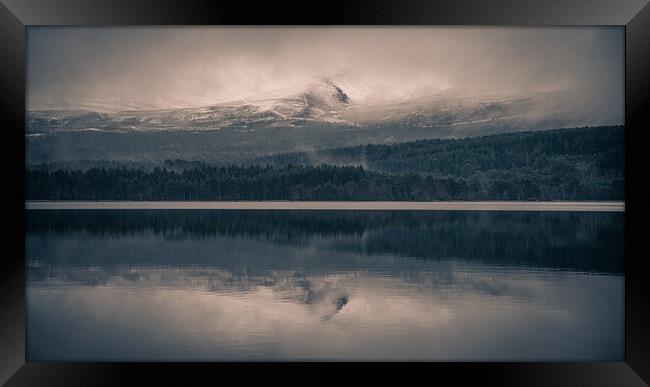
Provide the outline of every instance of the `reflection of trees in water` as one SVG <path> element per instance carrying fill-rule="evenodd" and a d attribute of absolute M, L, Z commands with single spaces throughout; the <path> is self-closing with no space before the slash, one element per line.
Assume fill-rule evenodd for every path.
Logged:
<path fill-rule="evenodd" d="M 309 246 L 328 250 L 352 252 L 362 255 L 392 254 L 431 259 L 454 257 L 478 261 L 608 272 L 623 272 L 623 213 L 556 212 L 414 211 L 274 211 L 134 210 L 88 210 L 78 211 L 50 210 L 27 212 L 28 235 L 73 235 L 77 233 L 115 237 L 153 234 L 167 240 L 195 240 L 232 237 L 300 247 Z"/>
<path fill-rule="evenodd" d="M 134 234 L 151 231 L 172 238 L 200 238 L 221 235 L 260 238 L 276 238 L 283 237 L 289 240 L 303 236 L 322 235 L 326 236 L 339 234 L 352 235 L 360 235 L 383 215 L 379 212 L 366 212 L 368 216 L 342 211 L 268 211 L 248 210 L 244 211 L 228 210 L 88 210 L 79 211 L 48 210 L 48 211 L 28 211 L 28 232 L 37 232 L 74 233 L 82 231 L 102 235 L 117 235 Z"/>
<path fill-rule="evenodd" d="M 445 222 L 426 222 L 407 228 L 388 226 L 370 234 L 364 247 L 368 254 L 379 254 L 385 251 L 398 251 L 402 254 L 422 258 L 460 257 L 466 259 L 492 262 L 515 263 L 546 267 L 570 268 L 588 270 L 622 272 L 623 266 L 623 216 L 612 214 L 552 214 L 552 216 L 527 216 L 518 214 L 511 217 L 505 216 L 489 216 L 449 220 Z"/>

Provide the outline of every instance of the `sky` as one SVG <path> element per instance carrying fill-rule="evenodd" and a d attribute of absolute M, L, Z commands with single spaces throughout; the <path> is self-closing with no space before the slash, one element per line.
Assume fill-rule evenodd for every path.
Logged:
<path fill-rule="evenodd" d="M 611 111 L 612 116 L 622 117 L 624 106 L 624 29 L 620 27 L 549 27 L 543 28 L 499 27 L 207 27 L 27 27 L 27 104 L 29 110 L 87 108 L 100 111 L 120 110 L 134 108 L 171 108 L 201 106 L 234 100 L 278 89 L 307 78 L 331 74 L 344 69 L 390 81 L 414 94 L 432 93 L 448 89 L 462 89 L 469 93 L 524 93 L 545 90 L 571 90 L 580 102 L 594 109 Z"/>

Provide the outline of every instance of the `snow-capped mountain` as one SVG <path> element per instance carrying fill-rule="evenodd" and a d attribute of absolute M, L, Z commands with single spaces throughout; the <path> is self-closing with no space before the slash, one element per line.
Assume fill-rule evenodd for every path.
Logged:
<path fill-rule="evenodd" d="M 501 95 L 473 96 L 454 90 L 426 96 L 414 96 L 413 91 L 387 79 L 379 79 L 353 71 L 345 71 L 326 76 L 313 77 L 285 88 L 241 99 L 198 108 L 169 109 L 165 110 L 131 110 L 109 113 L 84 110 L 70 111 L 54 110 L 28 112 L 28 134 L 44 134 L 65 131 L 113 131 L 190 130 L 217 130 L 226 128 L 259 130 L 270 127 L 287 127 L 340 126 L 353 128 L 366 127 L 379 124 L 436 128 L 463 125 L 497 125 L 502 122 L 515 120 L 526 128 L 534 127 L 537 121 L 542 121 L 545 125 L 549 118 L 571 118 L 571 112 L 566 110 L 566 96 L 560 92 L 505 96 Z"/>
<path fill-rule="evenodd" d="M 356 126 L 355 123 L 342 120 L 338 116 L 351 102 L 348 96 L 336 85 L 329 81 L 308 81 L 297 88 L 283 90 L 224 103 L 197 108 L 172 109 L 168 110 L 132 110 L 113 113 L 101 113 L 89 111 L 36 111 L 28 113 L 28 133 L 44 133 L 60 131 L 94 130 L 117 131 L 137 130 L 137 131 L 173 129 L 178 130 L 212 130 L 230 127 L 234 128 L 296 126 L 319 122 Z"/>
<path fill-rule="evenodd" d="M 355 72 L 340 72 L 329 75 L 313 77 L 280 89 L 239 99 L 196 108 L 126 110 L 117 112 L 81 110 L 60 110 L 32 111 L 27 114 L 27 151 L 28 163 L 93 160 L 162 161 L 169 159 L 225 161 L 248 160 L 261 156 L 286 152 L 307 151 L 356 145 L 407 142 L 421 139 L 465 137 L 511 131 L 604 124 L 608 123 L 589 121 L 594 116 L 574 110 L 568 93 L 563 91 L 530 93 L 515 95 L 478 95 L 459 88 L 428 94 L 404 87 L 392 80 L 373 77 Z"/>

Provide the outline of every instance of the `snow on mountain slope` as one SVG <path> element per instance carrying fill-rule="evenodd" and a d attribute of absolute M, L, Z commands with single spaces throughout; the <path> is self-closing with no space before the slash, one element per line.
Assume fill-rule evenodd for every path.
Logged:
<path fill-rule="evenodd" d="M 356 107 L 347 111 L 345 115 L 346 119 L 367 124 L 394 124 L 413 127 L 435 127 L 493 123 L 515 119 L 533 124 L 538 120 L 544 120 L 555 117 L 567 118 L 572 113 L 567 107 L 566 95 L 562 92 L 557 91 L 523 95 L 511 95 L 507 96 L 497 95 L 469 96 L 461 96 L 457 93 L 444 93 L 421 97 L 397 103 L 386 103 Z"/>
<path fill-rule="evenodd" d="M 496 125 L 505 121 L 516 121 L 526 127 L 535 126 L 536 121 L 548 123 L 549 117 L 558 117 L 570 121 L 574 112 L 569 111 L 566 95 L 562 92 L 531 93 L 526 95 L 494 96 L 473 96 L 462 90 L 450 90 L 437 94 L 415 97 L 413 89 L 394 81 L 370 76 L 357 71 L 346 70 L 327 75 L 310 78 L 284 88 L 238 100 L 197 108 L 154 110 L 132 110 L 116 112 L 74 111 L 34 111 L 28 113 L 28 134 L 44 134 L 65 131 L 95 130 L 121 132 L 126 131 L 178 130 L 195 131 L 230 128 L 238 130 L 262 130 L 266 128 L 299 127 L 311 128 L 331 126 L 355 128 L 377 125 L 398 125 L 404 127 L 453 127 L 459 125 Z"/>

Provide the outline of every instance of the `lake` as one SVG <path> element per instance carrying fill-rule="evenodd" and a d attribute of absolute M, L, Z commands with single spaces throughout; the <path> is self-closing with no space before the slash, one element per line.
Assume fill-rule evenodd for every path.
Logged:
<path fill-rule="evenodd" d="M 431 360 L 454 361 L 624 361 L 624 212 L 616 210 L 537 211 L 532 209 L 522 210 L 374 210 L 170 209 L 33 209 L 27 210 L 27 361 L 226 361 L 249 360 Z"/>

